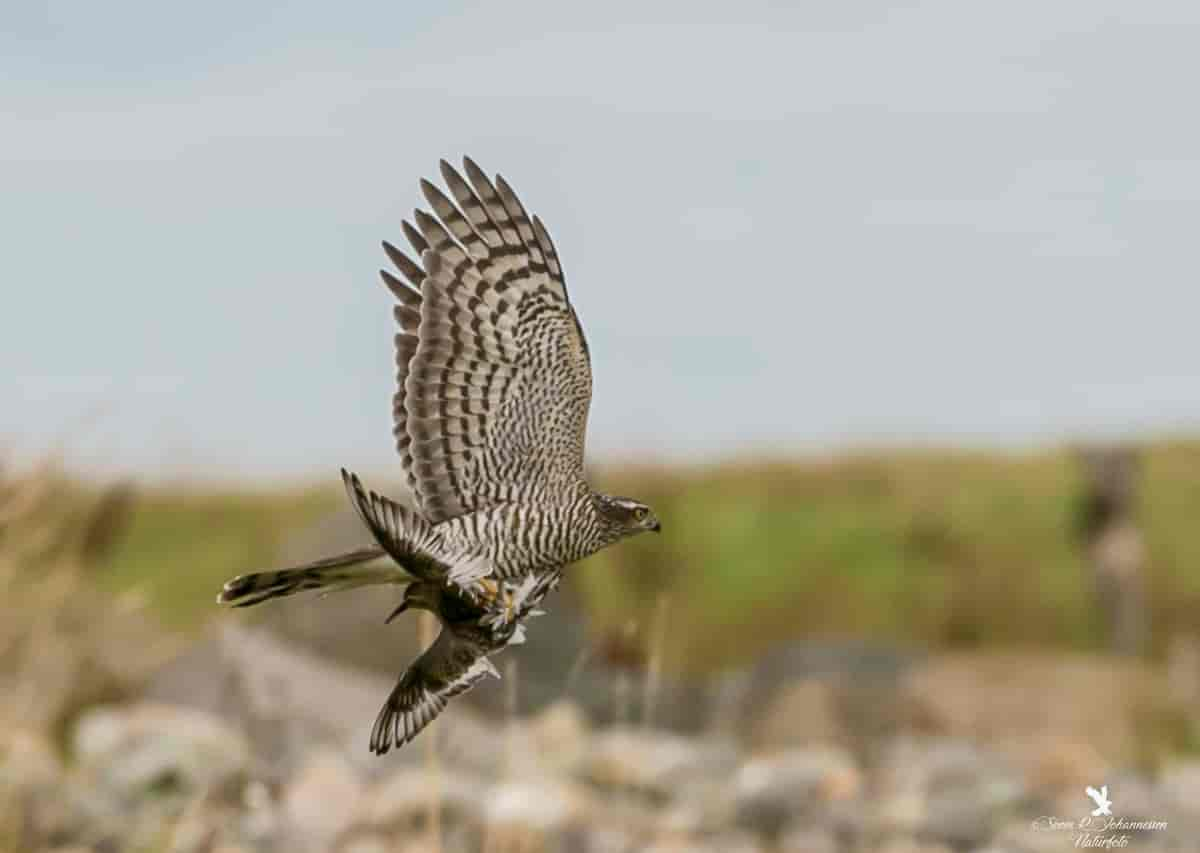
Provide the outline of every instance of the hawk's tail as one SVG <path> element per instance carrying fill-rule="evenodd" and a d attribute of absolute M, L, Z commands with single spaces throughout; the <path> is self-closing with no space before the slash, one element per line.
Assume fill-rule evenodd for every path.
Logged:
<path fill-rule="evenodd" d="M 217 602 L 238 607 L 248 607 L 273 598 L 286 596 L 302 591 L 320 589 L 330 591 L 372 584 L 405 582 L 409 579 L 392 564 L 372 564 L 386 554 L 381 547 L 368 547 L 291 568 L 243 575 L 234 578 L 226 583 L 217 598 Z"/>

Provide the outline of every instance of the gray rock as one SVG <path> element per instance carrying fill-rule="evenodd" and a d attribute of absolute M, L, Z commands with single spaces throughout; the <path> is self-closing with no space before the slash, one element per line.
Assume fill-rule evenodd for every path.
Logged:
<path fill-rule="evenodd" d="M 392 853 L 394 846 L 387 837 L 372 833 L 353 835 L 341 842 L 337 848 L 337 853 Z"/>
<path fill-rule="evenodd" d="M 87 818 L 78 801 L 78 793 L 73 789 L 66 791 L 63 765 L 49 741 L 37 733 L 20 729 L 12 729 L 0 734 L 0 813 L 15 825 L 22 827 L 28 841 L 36 846 L 73 837 L 81 830 Z"/>
<path fill-rule="evenodd" d="M 540 764 L 549 769 L 570 769 L 577 765 L 585 756 L 589 743 L 589 729 L 587 717 L 576 703 L 564 700 L 560 700 L 548 706 L 528 722 L 526 728 L 529 735 L 531 749 L 537 756 Z"/>
<path fill-rule="evenodd" d="M 828 808 L 831 803 L 857 798 L 862 784 L 860 772 L 854 759 L 845 751 L 830 746 L 791 750 L 767 757 L 752 759 L 739 769 L 734 779 L 734 794 L 737 819 L 740 824 L 762 834 L 775 835 L 797 816 Z"/>
<path fill-rule="evenodd" d="M 1075 849 L 1073 845 L 1074 835 L 1069 832 L 1041 829 L 1036 828 L 1031 820 L 1021 820 L 1017 819 L 1000 828 L 990 843 L 994 847 L 1014 853 L 1060 853 L 1065 849 Z"/>
<path fill-rule="evenodd" d="M 833 833 L 826 829 L 820 827 L 806 826 L 799 826 L 786 830 L 780 835 L 776 848 L 777 853 L 839 853 L 839 846 Z"/>
<path fill-rule="evenodd" d="M 819 644 L 815 643 L 792 643 L 775 648 L 759 658 L 752 667 L 723 674 L 715 683 L 708 727 L 729 733 L 741 733 L 746 721 L 758 718 L 793 686 L 801 682 L 814 680 L 840 687 L 839 713 L 849 715 L 856 727 L 870 729 L 885 728 L 895 723 L 887 702 L 878 702 L 878 694 L 893 689 L 905 672 L 921 659 L 918 653 L 860 643 Z M 796 732 L 797 737 L 804 738 L 804 732 Z"/>
<path fill-rule="evenodd" d="M 211 715 L 185 709 L 149 704 L 140 704 L 123 708 L 105 707 L 89 710 L 79 719 L 73 734 L 74 753 L 81 768 L 98 785 L 122 798 L 131 800 L 157 794 L 210 792 L 241 780 L 249 769 L 250 749 L 244 737 Z"/>
<path fill-rule="evenodd" d="M 166 809 L 138 809 L 136 816 L 138 827 L 126 840 L 125 849 L 152 849 L 162 845 L 164 837 L 168 839 L 170 853 L 207 853 L 218 848 L 245 849 L 236 837 L 237 824 L 233 810 L 209 802 L 202 798 L 192 799 L 179 814 Z"/>
<path fill-rule="evenodd" d="M 937 843 L 926 843 L 907 838 L 893 838 L 885 841 L 877 847 L 877 853 L 953 853 L 953 849 Z"/>
<path fill-rule="evenodd" d="M 407 831 L 427 826 L 431 815 L 436 807 L 439 820 L 446 824 L 467 823 L 478 825 L 481 821 L 481 804 L 485 789 L 483 782 L 458 770 L 442 766 L 434 772 L 424 767 L 413 766 L 397 769 L 371 790 L 360 805 L 357 816 L 359 822 L 384 831 Z"/>
<path fill-rule="evenodd" d="M 577 828 L 564 836 L 564 848 L 572 853 L 633 853 L 642 849 L 637 834 L 627 829 L 614 824 L 595 822 L 587 826 Z"/>
<path fill-rule="evenodd" d="M 733 831 L 709 837 L 673 837 L 657 840 L 642 849 L 643 853 L 761 853 L 764 849 L 760 841 L 752 835 Z"/>
<path fill-rule="evenodd" d="M 1175 762 L 1167 766 L 1161 774 L 1158 787 L 1162 799 L 1172 807 L 1200 817 L 1200 761 L 1193 760 Z"/>
<path fill-rule="evenodd" d="M 1029 798 L 1021 774 L 999 757 L 973 744 L 958 740 L 903 737 L 893 741 L 886 750 L 876 774 L 877 792 L 876 832 L 922 837 L 957 848 L 983 845 Z"/>
<path fill-rule="evenodd" d="M 489 834 L 502 831 L 528 838 L 548 839 L 556 837 L 570 826 L 583 820 L 589 813 L 587 795 L 564 782 L 552 778 L 514 780 L 496 786 L 487 793 L 483 805 L 483 819 Z"/>
<path fill-rule="evenodd" d="M 281 820 L 278 804 L 274 800 L 268 787 L 260 780 L 252 780 L 246 786 L 243 792 L 239 822 L 239 836 L 253 846 L 260 847 L 268 846 L 279 831 Z"/>
<path fill-rule="evenodd" d="M 703 774 L 681 781 L 669 802 L 662 808 L 657 823 L 658 830 L 673 834 L 703 835 L 722 831 L 733 825 L 735 812 L 733 799 L 731 795 L 728 774 Z"/>
<path fill-rule="evenodd" d="M 364 794 L 364 786 L 349 763 L 340 752 L 324 749 L 312 755 L 287 787 L 282 798 L 281 812 L 290 849 L 326 850 L 338 836 L 350 827 Z"/>
<path fill-rule="evenodd" d="M 750 745 L 757 752 L 766 752 L 821 743 L 838 743 L 847 740 L 840 717 L 839 699 L 832 680 L 809 678 L 784 686 L 760 713 L 756 713 L 749 723 Z"/>
<path fill-rule="evenodd" d="M 144 694 L 151 701 L 176 703 L 234 720 L 252 737 L 256 755 L 279 780 L 294 772 L 310 743 L 338 741 L 366 753 L 365 745 L 370 727 L 395 680 L 365 673 L 286 644 L 268 632 L 226 621 L 201 644 L 162 667 L 150 681 Z"/>
<path fill-rule="evenodd" d="M 698 776 L 718 775 L 732 771 L 738 760 L 738 753 L 731 743 L 719 740 L 704 741 L 662 731 L 621 728 L 599 733 L 594 739 L 584 764 L 584 776 L 600 787 L 632 790 L 662 799 L 669 798 L 680 784 Z"/>

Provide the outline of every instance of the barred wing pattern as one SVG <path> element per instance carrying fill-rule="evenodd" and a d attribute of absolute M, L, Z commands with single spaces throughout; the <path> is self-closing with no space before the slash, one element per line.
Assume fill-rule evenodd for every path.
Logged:
<path fill-rule="evenodd" d="M 582 481 L 584 440 L 592 384 L 590 359 L 584 335 L 568 298 L 561 266 L 548 232 L 537 217 L 530 217 L 503 177 L 493 182 L 469 159 L 464 159 L 465 178 L 443 160 L 440 169 L 454 201 L 426 180 L 420 186 L 435 215 L 416 210 L 414 226 L 403 222 L 405 235 L 420 264 L 386 242 L 384 248 L 404 279 L 383 271 L 383 279 L 396 297 L 398 391 L 394 399 L 395 435 L 408 480 L 424 516 L 433 523 L 507 501 L 560 497 Z"/>
<path fill-rule="evenodd" d="M 370 751 L 382 755 L 409 742 L 444 710 L 450 699 L 468 690 L 488 675 L 499 678 L 499 674 L 485 655 L 477 648 L 457 638 L 448 629 L 443 629 L 435 641 L 402 675 L 376 719 L 370 738 Z"/>

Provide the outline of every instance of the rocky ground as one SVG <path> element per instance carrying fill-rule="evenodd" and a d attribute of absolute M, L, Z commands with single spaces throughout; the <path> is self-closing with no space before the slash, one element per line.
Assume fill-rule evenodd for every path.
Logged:
<path fill-rule="evenodd" d="M 462 703 L 411 746 L 381 759 L 366 753 L 366 734 L 389 681 L 301 653 L 262 632 L 227 626 L 209 647 L 166 668 L 135 697 L 90 707 L 72 719 L 58 742 L 11 719 L 0 738 L 0 849 L 27 851 L 414 851 L 773 851 L 801 853 L 980 851 L 1017 853 L 1128 846 L 1153 851 L 1200 850 L 1200 761 L 1148 753 L 1137 723 L 1147 712 L 1148 674 L 1088 658 L 947 657 L 915 665 L 884 692 L 823 674 L 783 685 L 741 728 L 715 725 L 685 734 L 641 723 L 598 724 L 568 696 L 519 719 Z M 1107 784 L 1117 825 L 1079 826 L 1094 806 L 1084 791 Z"/>

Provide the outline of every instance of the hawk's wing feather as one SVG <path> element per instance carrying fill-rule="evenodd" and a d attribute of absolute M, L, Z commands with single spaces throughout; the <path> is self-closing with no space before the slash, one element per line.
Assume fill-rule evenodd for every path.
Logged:
<path fill-rule="evenodd" d="M 454 200 L 426 180 L 420 186 L 433 212 L 415 211 L 415 226 L 404 223 L 405 234 L 421 265 L 388 243 L 384 248 L 404 279 L 385 273 L 384 281 L 396 296 L 398 388 L 394 404 L 396 443 L 422 512 L 433 522 L 535 492 L 545 493 L 572 488 L 582 477 L 584 439 L 591 392 L 591 365 L 586 342 L 568 298 L 558 256 L 542 222 L 530 216 L 503 177 L 493 184 L 472 160 L 464 159 L 465 178 L 443 160 L 440 170 Z"/>
<path fill-rule="evenodd" d="M 403 673 L 377 718 L 371 733 L 370 748 L 373 753 L 381 755 L 410 741 L 444 710 L 450 699 L 468 690 L 488 675 L 499 676 L 490 661 L 476 649 L 455 638 L 449 631 L 443 629 L 433 644 Z"/>

